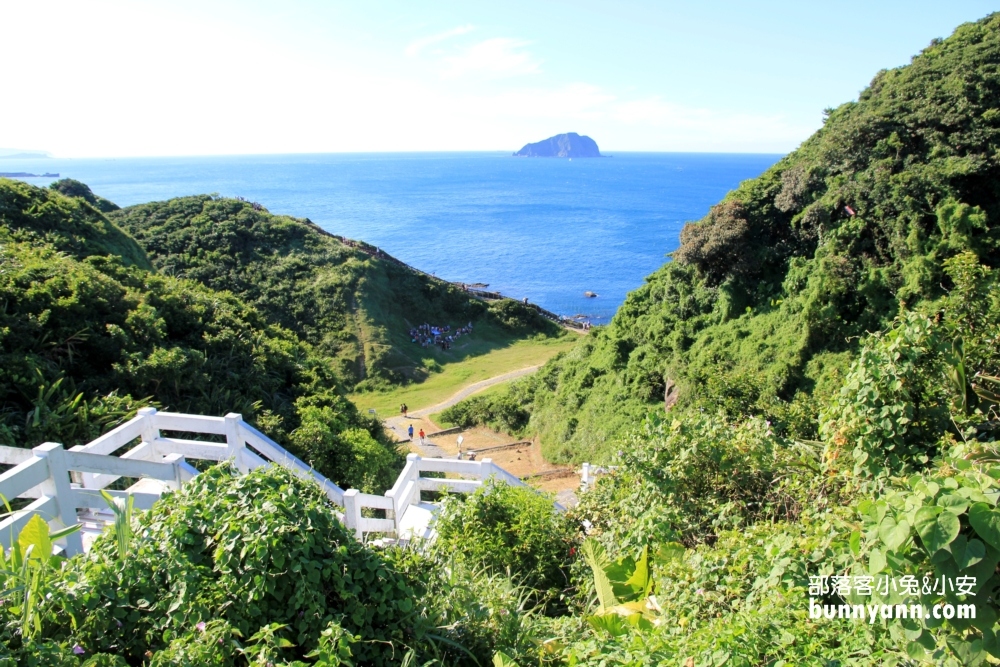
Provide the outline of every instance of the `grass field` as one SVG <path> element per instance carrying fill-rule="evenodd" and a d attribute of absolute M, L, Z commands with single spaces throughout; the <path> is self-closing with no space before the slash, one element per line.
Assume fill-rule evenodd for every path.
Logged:
<path fill-rule="evenodd" d="M 579 336 L 571 332 L 557 338 L 531 339 L 518 341 L 476 356 L 468 356 L 459 361 L 439 365 L 440 371 L 431 373 L 425 380 L 388 391 L 351 394 L 349 398 L 363 411 L 374 409 L 380 417 L 386 418 L 398 414 L 400 404 L 405 402 L 412 411 L 435 405 L 447 399 L 467 385 L 525 367 L 541 364 L 560 352 L 568 350 L 579 340 Z"/>
<path fill-rule="evenodd" d="M 505 390 L 510 381 L 493 385 L 474 394 L 474 396 L 481 397 L 500 392 Z M 441 418 L 441 416 L 444 410 L 428 415 L 428 419 L 435 424 L 442 428 L 449 428 L 456 425 Z"/>

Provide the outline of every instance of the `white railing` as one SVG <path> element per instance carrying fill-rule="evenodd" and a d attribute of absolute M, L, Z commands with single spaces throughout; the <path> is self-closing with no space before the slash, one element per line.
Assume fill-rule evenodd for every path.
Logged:
<path fill-rule="evenodd" d="M 0 463 L 16 466 L 0 475 L 0 495 L 7 499 L 34 498 L 29 505 L 0 522 L 0 548 L 7 549 L 31 516 L 37 514 L 55 526 L 64 527 L 76 524 L 79 509 L 105 509 L 107 505 L 99 492 L 120 478 L 140 478 L 140 482 L 125 491 L 111 491 L 111 496 L 133 495 L 137 509 L 149 508 L 159 498 L 161 490 L 178 488 L 198 472 L 185 459 L 217 461 L 232 460 L 241 472 L 274 463 L 284 466 L 300 478 L 316 482 L 332 502 L 343 507 L 344 491 L 233 413 L 218 417 L 159 412 L 153 408 L 142 408 L 134 418 L 87 444 L 66 450 L 60 444 L 46 443 L 31 450 L 0 446 Z M 164 437 L 160 431 L 225 436 L 225 442 Z M 80 533 L 74 533 L 63 539 L 60 545 L 69 556 L 83 549 Z M 159 481 L 158 485 L 143 484 L 146 479 Z M 114 454 L 127 447 L 131 447 L 119 455 Z"/>
<path fill-rule="evenodd" d="M 393 511 L 396 518 L 401 518 L 409 506 L 420 502 L 420 491 L 444 491 L 462 493 L 471 493 L 478 489 L 487 478 L 495 476 L 514 486 L 525 486 L 523 482 L 493 464 L 491 459 L 487 458 L 480 461 L 467 461 L 436 459 L 425 459 L 416 454 L 408 454 L 407 463 L 392 489 L 386 492 L 385 496 L 393 501 Z M 423 472 L 459 474 L 463 477 L 459 479 L 421 476 Z"/>
<path fill-rule="evenodd" d="M 362 493 L 353 489 L 346 492 L 233 413 L 219 417 L 160 412 L 153 408 L 139 409 L 137 416 L 89 443 L 66 450 L 60 444 L 46 443 L 31 450 L 0 446 L 0 464 L 15 466 L 0 475 L 0 495 L 7 499 L 22 498 L 33 499 L 31 503 L 0 522 L 0 548 L 7 549 L 31 516 L 37 514 L 58 528 L 77 524 L 79 510 L 108 508 L 100 492 L 122 477 L 140 479 L 126 490 L 109 491 L 113 497 L 134 496 L 136 509 L 149 509 L 164 490 L 175 490 L 199 473 L 187 460 L 230 461 L 242 472 L 273 464 L 281 465 L 300 478 L 317 483 L 332 503 L 345 509 L 338 517 L 361 540 L 367 532 L 400 536 L 401 521 L 408 508 L 421 502 L 420 491 L 473 493 L 490 477 L 513 486 L 528 486 L 487 458 L 475 462 L 446 459 L 426 459 L 411 453 L 393 487 L 382 496 Z M 59 543 L 68 556 L 84 550 L 80 532 L 64 537 Z M 165 437 L 162 432 L 225 437 L 225 441 Z M 364 517 L 364 509 L 384 512 L 385 518 Z M 420 473 L 446 473 L 452 477 L 425 477 Z"/>
<path fill-rule="evenodd" d="M 583 463 L 582 468 L 580 472 L 581 476 L 581 491 L 585 491 L 591 488 L 596 482 L 598 475 L 607 474 L 617 469 L 617 466 L 594 466 L 589 463 Z"/>
<path fill-rule="evenodd" d="M 492 478 L 512 486 L 528 486 L 521 480 L 495 464 L 488 458 L 478 461 L 466 461 L 447 459 L 427 459 L 412 453 L 407 456 L 407 462 L 392 488 L 381 496 L 360 493 L 354 490 L 347 490 L 345 500 L 345 524 L 354 530 L 357 537 L 361 540 L 365 533 L 390 533 L 399 535 L 400 521 L 411 506 L 420 503 L 420 491 L 462 493 L 474 493 L 487 479 Z M 382 510 L 387 514 L 385 519 L 364 518 L 361 511 L 366 508 Z M 420 473 L 442 473 L 461 476 L 459 478 L 425 477 Z M 556 503 L 555 508 L 560 511 L 565 508 Z"/>

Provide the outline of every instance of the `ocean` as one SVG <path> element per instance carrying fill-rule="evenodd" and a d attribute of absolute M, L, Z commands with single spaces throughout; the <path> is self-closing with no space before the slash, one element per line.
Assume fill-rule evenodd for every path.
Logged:
<path fill-rule="evenodd" d="M 490 289 L 518 299 L 526 298 L 563 316 L 585 315 L 594 323 L 607 322 L 629 292 L 642 285 L 644 277 L 660 267 L 679 243 L 679 233 L 685 222 L 698 219 L 742 180 L 757 176 L 780 159 L 781 155 L 745 154 L 622 153 L 600 159 L 512 158 L 509 153 L 410 153 L 402 154 L 339 154 L 107 159 L 0 159 L 0 172 L 58 173 L 87 183 L 98 194 L 124 206 L 186 195 L 209 193 L 245 197 L 276 213 L 308 218 L 330 232 L 370 243 L 407 263 L 451 281 L 488 284 Z M 43 187 L 53 178 L 24 178 Z M 596 299 L 584 296 L 587 291 L 598 293 Z"/>

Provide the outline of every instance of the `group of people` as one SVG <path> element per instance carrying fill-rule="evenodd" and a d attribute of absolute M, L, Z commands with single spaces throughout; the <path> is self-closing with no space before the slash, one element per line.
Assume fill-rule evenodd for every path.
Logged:
<path fill-rule="evenodd" d="M 242 202 L 246 203 L 250 203 L 253 210 L 258 211 L 263 211 L 264 207 L 260 204 L 256 202 L 252 202 L 241 196 L 236 196 L 235 199 Z"/>
<path fill-rule="evenodd" d="M 410 330 L 411 342 L 419 344 L 425 348 L 432 346 L 440 346 L 442 350 L 450 349 L 455 340 L 462 336 L 472 332 L 473 326 L 470 321 L 466 326 L 461 327 L 453 331 L 450 326 L 437 326 L 426 324 L 420 325 Z"/>
<path fill-rule="evenodd" d="M 464 460 L 467 455 L 469 461 L 475 461 L 477 456 L 476 452 L 470 449 L 467 453 L 463 451 L 460 438 L 457 459 L 460 460 Z M 417 433 L 418 440 L 418 444 L 422 446 L 425 444 L 426 435 L 424 429 L 421 427 Z M 415 430 L 412 423 L 408 425 L 407 432 L 410 442 L 414 440 Z M 401 407 L 401 411 L 405 417 L 407 407 L 404 403 Z"/>
<path fill-rule="evenodd" d="M 410 424 L 407 430 L 408 436 L 410 441 L 412 441 L 414 437 L 414 428 L 412 424 Z M 425 432 L 421 427 L 418 434 L 419 440 L 419 444 L 422 445 L 424 444 Z"/>
<path fill-rule="evenodd" d="M 462 448 L 462 439 L 460 436 L 459 441 L 457 459 L 462 460 L 467 456 L 470 461 L 476 461 L 476 452 L 471 450 L 466 454 Z M 424 429 L 420 428 L 417 434 L 419 445 L 424 446 L 426 435 Z M 409 423 L 407 430 L 407 434 L 410 441 L 414 441 L 415 430 L 413 424 Z M 408 407 L 404 402 L 400 406 L 400 413 L 403 418 L 407 418 L 408 414 Z"/>

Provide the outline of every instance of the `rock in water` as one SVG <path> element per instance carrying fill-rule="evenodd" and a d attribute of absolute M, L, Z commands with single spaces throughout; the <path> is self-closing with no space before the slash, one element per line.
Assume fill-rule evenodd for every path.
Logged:
<path fill-rule="evenodd" d="M 595 141 L 586 135 L 582 136 L 576 133 L 566 133 L 557 135 L 536 143 L 529 143 L 513 154 L 514 156 L 529 157 L 602 157 Z"/>

